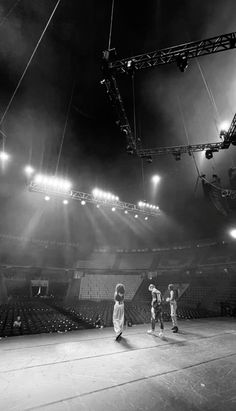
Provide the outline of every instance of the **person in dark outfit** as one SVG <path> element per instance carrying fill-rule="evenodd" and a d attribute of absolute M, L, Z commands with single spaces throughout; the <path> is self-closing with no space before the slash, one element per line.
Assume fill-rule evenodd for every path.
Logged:
<path fill-rule="evenodd" d="M 162 303 L 161 292 L 152 284 L 150 284 L 148 288 L 152 295 L 151 308 L 151 329 L 147 331 L 149 335 L 150 334 L 154 334 L 156 321 L 159 321 L 160 327 L 160 331 L 159 336 L 162 337 L 164 336 L 164 325 L 162 313 Z"/>

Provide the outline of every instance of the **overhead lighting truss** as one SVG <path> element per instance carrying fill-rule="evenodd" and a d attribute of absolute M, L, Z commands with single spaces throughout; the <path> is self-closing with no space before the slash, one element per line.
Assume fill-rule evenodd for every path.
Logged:
<path fill-rule="evenodd" d="M 134 70 L 139 70 L 172 63 L 178 64 L 180 58 L 189 60 L 189 59 L 220 52 L 236 48 L 236 31 L 231 33 L 217 36 L 209 39 L 191 42 L 154 51 L 115 61 L 109 63 L 109 69 L 121 73 L 125 73 L 129 72 L 131 67 Z"/>
<path fill-rule="evenodd" d="M 69 190 L 71 192 L 63 193 L 55 189 L 51 189 L 44 186 L 32 180 L 29 185 L 29 191 L 43 194 L 61 198 L 65 199 L 65 198 L 73 200 L 81 201 L 85 201 L 87 203 L 91 203 L 97 205 L 105 206 L 110 207 L 115 207 L 116 209 L 125 210 L 128 212 L 141 214 L 156 217 L 161 214 L 159 208 L 151 208 L 145 209 L 134 204 L 128 203 L 126 202 L 103 198 L 97 198 L 92 194 L 74 190 Z"/>
<path fill-rule="evenodd" d="M 229 148 L 230 144 L 236 145 L 236 114 L 235 114 L 232 121 L 228 131 L 221 132 L 220 136 L 222 137 L 223 141 L 218 142 L 214 143 L 201 143 L 193 145 L 185 145 L 165 147 L 152 148 L 142 149 L 144 148 L 138 149 L 137 147 L 136 153 L 139 157 L 144 158 L 148 158 L 156 156 L 171 154 L 176 158 L 186 153 L 190 155 L 194 152 L 206 151 L 207 150 L 214 152 L 218 152 L 220 150 Z"/>
<path fill-rule="evenodd" d="M 219 150 L 228 148 L 232 142 L 236 146 L 236 139 L 235 126 L 236 120 L 235 116 L 228 131 L 224 134 L 222 143 L 211 143 L 185 146 L 163 147 L 151 149 L 142 149 L 140 138 L 138 145 L 128 119 L 124 106 L 115 75 L 118 74 L 129 74 L 133 75 L 135 71 L 167 64 L 175 63 L 182 72 L 187 68 L 189 59 L 229 50 L 236 48 L 236 32 L 220 35 L 209 39 L 191 42 L 171 47 L 118 60 L 114 59 L 115 53 L 115 49 L 107 50 L 103 52 L 103 72 L 104 78 L 100 83 L 105 85 L 108 96 L 116 113 L 117 123 L 122 133 L 125 134 L 127 142 L 127 154 L 135 154 L 140 157 L 146 157 L 150 159 L 153 156 L 164 154 L 172 154 L 179 160 L 182 153 L 189 153 L 211 149 Z"/>

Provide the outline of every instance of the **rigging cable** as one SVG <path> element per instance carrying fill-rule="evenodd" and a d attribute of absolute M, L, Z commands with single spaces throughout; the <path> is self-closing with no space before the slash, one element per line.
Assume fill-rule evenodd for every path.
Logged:
<path fill-rule="evenodd" d="M 112 29 L 113 21 L 114 5 L 114 0 L 112 0 L 112 7 L 111 12 L 110 27 L 109 34 L 108 47 L 108 51 L 110 50 L 111 44 Z"/>
<path fill-rule="evenodd" d="M 0 22 L 0 26 L 4 25 L 10 15 L 15 8 L 21 0 L 17 0 L 13 5 L 8 12 L 5 17 L 4 16 Z"/>
<path fill-rule="evenodd" d="M 58 169 L 61 156 L 62 149 L 64 141 L 66 130 L 68 122 L 70 110 L 73 98 L 74 91 L 75 85 L 75 78 L 72 85 L 72 89 L 68 105 L 67 109 L 66 118 L 62 135 L 62 137 L 59 152 L 56 166 L 55 175 L 57 174 Z"/>
<path fill-rule="evenodd" d="M 19 88 L 30 65 L 37 50 L 46 31 L 58 6 L 61 0 L 58 0 L 50 16 L 42 33 L 37 43 L 29 60 L 21 76 L 10 100 L 1 118 L 0 122 L 0 126 L 1 126 L 7 114 L 10 107 Z"/>
<path fill-rule="evenodd" d="M 181 102 L 179 96 L 178 97 L 178 105 L 181 116 L 182 121 L 184 129 L 187 142 L 188 145 L 190 145 L 189 135 L 188 132 L 185 120 L 184 115 L 182 108 Z M 194 193 L 195 195 L 198 187 L 198 182 L 200 178 L 201 180 L 201 175 L 200 170 L 197 163 L 194 152 L 191 152 L 191 156 L 192 156 L 197 173 L 197 178 L 194 190 Z"/>
<path fill-rule="evenodd" d="M 199 70 L 204 84 L 208 94 L 208 96 L 210 100 L 214 110 L 217 116 L 217 120 L 214 116 L 214 121 L 217 132 L 218 133 L 220 131 L 217 124 L 220 120 L 220 116 L 219 111 L 216 104 L 213 94 L 207 82 L 200 64 L 198 60 L 199 59 L 196 59 L 197 65 Z"/>

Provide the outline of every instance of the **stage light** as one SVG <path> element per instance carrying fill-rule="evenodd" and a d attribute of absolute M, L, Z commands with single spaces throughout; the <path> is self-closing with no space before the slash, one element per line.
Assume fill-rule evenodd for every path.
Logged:
<path fill-rule="evenodd" d="M 145 220 L 148 220 L 148 218 L 149 217 L 145 216 Z"/>
<path fill-rule="evenodd" d="M 128 211 L 126 210 L 123 212 L 126 214 L 128 214 Z"/>
<path fill-rule="evenodd" d="M 98 204 L 95 206 L 98 208 L 100 208 L 100 205 Z"/>
<path fill-rule="evenodd" d="M 114 207 L 112 207 L 112 211 L 115 212 L 116 210 L 116 208 Z"/>
<path fill-rule="evenodd" d="M 154 175 L 152 178 L 152 182 L 155 184 L 159 183 L 160 179 L 160 176 L 158 175 Z"/>
<path fill-rule="evenodd" d="M 153 161 L 152 156 L 150 155 L 148 156 L 145 157 L 145 158 L 147 162 L 151 164 Z"/>
<path fill-rule="evenodd" d="M 181 70 L 179 71 L 183 72 L 187 69 L 188 65 L 188 63 L 187 56 L 185 55 L 178 55 L 176 59 L 177 65 L 177 67 Z"/>
<path fill-rule="evenodd" d="M 34 179 L 34 183 L 38 184 L 43 186 L 44 190 L 45 188 L 49 190 L 65 193 L 68 193 L 71 189 L 72 185 L 70 181 L 60 178 L 58 178 L 54 176 L 50 176 L 39 174 L 37 174 Z"/>
<path fill-rule="evenodd" d="M 176 161 L 180 161 L 181 159 L 181 153 L 180 152 L 177 152 L 173 153 L 173 155 Z"/>
<path fill-rule="evenodd" d="M 230 232 L 231 237 L 235 239 L 236 239 L 236 229 L 232 229 Z"/>
<path fill-rule="evenodd" d="M 138 214 L 135 214 L 134 218 L 135 216 L 136 220 L 138 218 Z"/>
<path fill-rule="evenodd" d="M 68 200 L 64 199 L 66 200 L 63 200 L 63 204 L 66 205 L 68 204 Z"/>
<path fill-rule="evenodd" d="M 96 198 L 100 199 L 100 198 L 110 202 L 115 202 L 119 201 L 119 197 L 118 197 L 113 194 L 109 192 L 105 192 L 97 188 L 96 188 L 92 190 L 92 195 Z"/>
<path fill-rule="evenodd" d="M 228 131 L 229 127 L 230 127 L 230 123 L 227 121 L 222 121 L 224 122 L 220 123 L 219 128 L 220 131 Z"/>
<path fill-rule="evenodd" d="M 213 158 L 213 154 L 212 150 L 207 150 L 206 149 L 205 154 L 206 159 L 210 159 Z"/>
<path fill-rule="evenodd" d="M 82 204 L 84 206 L 86 203 L 83 199 L 81 202 L 81 206 Z"/>
<path fill-rule="evenodd" d="M 33 167 L 29 165 L 28 165 L 26 166 L 25 166 L 24 170 L 27 176 L 31 176 L 34 172 L 35 171 Z"/>
<path fill-rule="evenodd" d="M 50 199 L 50 197 L 48 196 L 46 196 L 44 197 L 45 201 L 49 201 Z"/>
<path fill-rule="evenodd" d="M 126 149 L 128 155 L 133 155 L 134 154 L 134 150 L 132 146 L 130 145 L 128 145 Z"/>
<path fill-rule="evenodd" d="M 0 153 L 0 160 L 3 161 L 7 161 L 9 158 L 9 156 L 6 152 L 2 151 Z"/>

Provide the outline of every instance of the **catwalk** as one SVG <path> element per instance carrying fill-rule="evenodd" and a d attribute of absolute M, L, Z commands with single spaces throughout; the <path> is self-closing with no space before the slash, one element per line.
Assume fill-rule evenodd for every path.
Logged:
<path fill-rule="evenodd" d="M 18 410 L 74 411 L 101 410 L 109 411 L 154 410 L 182 411 L 187 410 L 225 410 L 230 411 L 236 409 L 236 324 L 234 319 L 217 318 L 186 321 L 179 321 L 179 334 L 173 334 L 170 329 L 171 323 L 165 323 L 165 337 L 161 339 L 156 335 L 146 334 L 149 325 L 134 326 L 124 331 L 122 340 L 115 342 L 113 328 L 85 330 L 59 334 L 46 334 L 0 339 L 0 409 L 9 411 Z"/>

